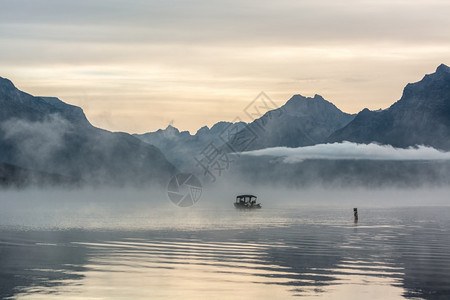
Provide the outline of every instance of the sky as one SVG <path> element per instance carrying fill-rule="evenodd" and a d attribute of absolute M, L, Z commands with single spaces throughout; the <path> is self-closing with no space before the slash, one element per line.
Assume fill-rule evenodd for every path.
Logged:
<path fill-rule="evenodd" d="M 204 125 L 210 126 L 219 121 L 231 121 L 238 117 L 246 121 L 243 109 L 263 91 L 278 105 L 283 105 L 294 93 L 309 96 L 319 94 L 345 112 L 356 113 L 364 108 L 375 109 L 386 108 L 399 99 L 406 83 L 419 81 L 425 74 L 434 72 L 440 63 L 450 64 L 450 1 L 444 0 L 339 0 L 246 0 L 189 0 L 181 1 L 127 0 L 0 0 L 0 76 L 12 80 L 18 88 L 36 96 L 56 96 L 68 103 L 82 107 L 92 124 L 109 130 L 142 133 L 166 127 L 170 124 L 193 133 Z"/>

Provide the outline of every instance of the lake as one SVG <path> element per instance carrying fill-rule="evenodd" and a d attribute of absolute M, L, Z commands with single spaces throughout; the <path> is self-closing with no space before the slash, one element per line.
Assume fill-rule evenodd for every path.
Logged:
<path fill-rule="evenodd" d="M 232 208 L 178 208 L 147 211 L 127 216 L 98 214 L 89 209 L 55 218 L 55 211 L 46 214 L 42 210 L 32 215 L 33 209 L 19 213 L 0 213 L 0 298 L 9 299 L 288 299 L 298 297 L 317 299 L 450 299 L 450 207 L 416 207 L 379 208 L 359 207 L 359 221 L 353 221 L 353 207 L 343 208 L 331 207 L 309 208 L 292 206 L 287 208 L 265 208 L 255 211 L 239 211 Z"/>

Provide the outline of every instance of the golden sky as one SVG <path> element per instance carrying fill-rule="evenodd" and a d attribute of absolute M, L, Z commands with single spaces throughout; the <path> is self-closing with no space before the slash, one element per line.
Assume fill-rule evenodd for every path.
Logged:
<path fill-rule="evenodd" d="M 183 130 L 194 132 L 202 126 L 242 117 L 246 122 L 243 110 L 262 90 L 281 106 L 294 94 L 309 96 L 319 94 L 347 113 L 355 113 L 366 107 L 370 109 L 386 108 L 401 97 L 403 87 L 409 82 L 419 81 L 426 73 L 432 73 L 440 63 L 450 64 L 450 1 L 434 0 L 385 1 L 359 0 L 284 0 L 279 1 L 253 0 L 132 1 L 116 0 L 0 0 L 0 75 L 13 81 L 18 88 L 37 96 L 56 96 L 68 103 L 81 106 L 93 125 L 111 130 L 138 133 L 153 131 L 171 124 Z"/>

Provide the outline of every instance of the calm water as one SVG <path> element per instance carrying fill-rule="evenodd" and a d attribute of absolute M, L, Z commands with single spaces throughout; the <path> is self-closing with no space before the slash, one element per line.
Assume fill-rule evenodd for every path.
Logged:
<path fill-rule="evenodd" d="M 19 226 L 3 214 L 0 232 L 0 297 L 8 299 L 285 299 L 296 297 L 334 299 L 450 299 L 450 208 L 416 207 L 412 208 L 378 209 L 360 208 L 359 223 L 354 223 L 351 209 L 263 209 L 258 211 L 175 209 L 176 213 L 169 210 L 120 218 L 86 213 L 56 220 L 44 215 L 26 226 Z"/>

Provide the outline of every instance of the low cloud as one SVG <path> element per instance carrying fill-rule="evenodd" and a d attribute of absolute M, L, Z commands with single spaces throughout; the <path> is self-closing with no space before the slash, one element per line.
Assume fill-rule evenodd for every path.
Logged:
<path fill-rule="evenodd" d="M 68 121 L 57 114 L 53 114 L 40 121 L 31 121 L 20 119 L 10 119 L 0 124 L 0 128 L 4 133 L 3 138 L 15 146 L 15 159 L 27 167 L 32 167 L 38 169 L 45 169 L 52 161 L 53 157 L 57 151 L 65 147 L 64 135 L 73 128 Z"/>
<path fill-rule="evenodd" d="M 431 147 L 421 145 L 419 146 L 407 148 L 395 148 L 389 145 L 381 145 L 373 143 L 369 144 L 360 144 L 348 142 L 341 142 L 343 143 L 322 144 L 311 146 L 295 148 L 277 147 L 245 152 L 244 155 L 259 156 L 263 156 L 284 157 L 283 162 L 288 163 L 297 163 L 304 160 L 313 159 L 342 160 L 391 160 L 395 161 L 428 160 L 450 160 L 450 152 L 443 152 Z"/>

